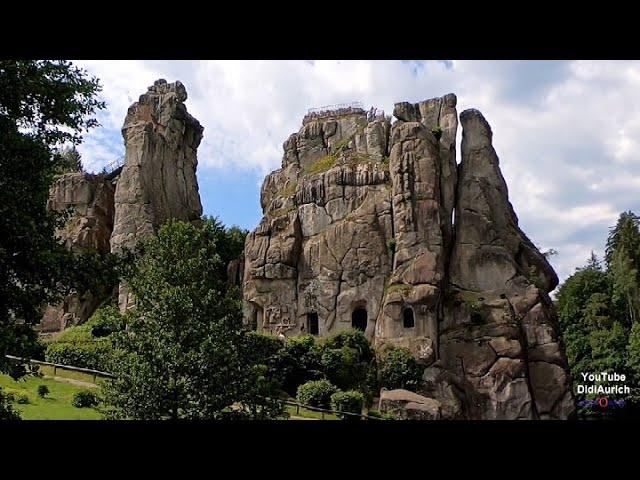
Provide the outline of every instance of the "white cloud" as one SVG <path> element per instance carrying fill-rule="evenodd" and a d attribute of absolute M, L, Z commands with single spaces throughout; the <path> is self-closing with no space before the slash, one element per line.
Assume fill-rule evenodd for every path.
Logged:
<path fill-rule="evenodd" d="M 183 81 L 189 93 L 187 108 L 205 126 L 204 139 L 199 152 L 200 168 L 264 174 L 280 166 L 283 141 L 300 127 L 301 120 L 308 108 L 358 100 L 391 113 L 395 101 L 417 101 L 453 92 L 458 95 L 458 111 L 473 107 L 481 110 L 493 128 L 495 146 L 522 229 L 542 248 L 555 248 L 561 253 L 551 259 L 563 278 L 586 260 L 592 249 L 601 253 L 608 228 L 621 210 L 634 209 L 640 213 L 640 198 L 636 195 L 640 180 L 640 62 L 539 62 L 471 61 L 433 62 L 360 61 L 77 61 L 102 80 L 109 110 L 99 118 L 104 127 L 87 135 L 81 151 L 89 168 L 100 169 L 107 161 L 123 153 L 120 131 L 128 106 L 158 78 Z"/>

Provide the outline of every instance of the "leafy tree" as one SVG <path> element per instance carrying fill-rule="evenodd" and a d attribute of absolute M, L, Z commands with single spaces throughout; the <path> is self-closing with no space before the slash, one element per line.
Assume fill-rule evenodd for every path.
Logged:
<path fill-rule="evenodd" d="M 42 306 L 58 297 L 71 282 L 75 266 L 73 257 L 56 241 L 54 233 L 60 219 L 46 208 L 50 184 L 62 161 L 58 148 L 63 143 L 78 144 L 82 139 L 82 133 L 98 123 L 91 115 L 105 106 L 95 98 L 101 87 L 97 80 L 65 61 L 4 61 L 0 62 L 0 233 L 0 343 L 0 371 L 10 371 L 16 375 L 25 374 L 24 370 L 8 364 L 5 359 L 7 352 L 29 357 L 37 348 L 36 338 L 29 326 L 39 321 Z"/>
<path fill-rule="evenodd" d="M 396 389 L 400 388 L 415 391 L 421 380 L 424 369 L 417 361 L 408 349 L 400 347 L 393 347 L 386 352 L 380 363 L 378 372 L 381 386 L 390 389 Z"/>
<path fill-rule="evenodd" d="M 607 239 L 605 253 L 605 260 L 608 267 L 612 266 L 614 253 L 621 248 L 625 249 L 632 261 L 632 267 L 637 269 L 640 258 L 640 218 L 630 211 L 621 213 L 615 226 L 611 228 Z"/>
<path fill-rule="evenodd" d="M 111 371 L 117 378 L 105 384 L 105 401 L 113 407 L 106 414 L 114 418 L 153 419 L 213 419 L 251 414 L 271 415 L 268 411 L 262 411 L 263 400 L 272 385 L 261 381 L 263 369 L 247 362 L 248 341 L 241 323 L 241 302 L 236 290 L 227 288 L 222 267 L 224 263 L 217 248 L 225 232 L 208 220 L 199 228 L 185 222 L 169 221 L 160 230 L 158 235 L 141 243 L 134 254 L 135 259 L 127 273 L 126 279 L 137 302 L 127 321 L 127 329 L 114 335 L 116 347 Z"/>
<path fill-rule="evenodd" d="M 292 396 L 295 396 L 299 386 L 304 383 L 313 380 L 318 380 L 324 378 L 322 359 L 322 350 L 320 346 L 316 344 L 315 337 L 308 335 L 287 339 L 283 348 L 275 355 L 273 371 L 283 390 Z"/>
<path fill-rule="evenodd" d="M 372 347 L 362 331 L 354 329 L 349 329 L 340 332 L 326 339 L 322 346 L 321 364 L 323 372 L 330 381 L 342 390 L 358 390 L 367 395 L 367 404 L 373 399 L 373 395 L 377 388 L 374 354 Z"/>
<path fill-rule="evenodd" d="M 81 157 L 81 155 L 75 146 L 68 147 L 64 149 L 60 152 L 61 160 L 60 165 L 57 170 L 57 173 L 61 174 L 73 172 L 83 172 L 83 167 Z"/>
<path fill-rule="evenodd" d="M 331 408 L 337 411 L 357 414 L 361 414 L 364 402 L 364 397 L 362 393 L 358 391 L 354 391 L 350 390 L 345 392 L 336 392 L 331 397 Z M 338 415 L 344 420 L 359 420 L 360 417 L 345 415 Z"/>
<path fill-rule="evenodd" d="M 331 396 L 337 392 L 338 392 L 338 388 L 327 380 L 310 381 L 298 386 L 296 398 L 300 403 L 316 407 L 329 408 L 331 401 Z"/>
<path fill-rule="evenodd" d="M 613 253 L 610 268 L 613 284 L 612 300 L 613 304 L 619 306 L 619 309 L 624 312 L 628 324 L 632 324 L 638 317 L 638 308 L 639 310 L 638 297 L 639 292 L 638 285 L 638 277 L 637 270 L 634 266 L 634 261 L 624 246 L 619 245 Z"/>
<path fill-rule="evenodd" d="M 610 279 L 607 274 L 602 268 L 601 264 L 593 253 L 586 266 L 582 268 L 577 268 L 575 273 L 566 280 L 560 287 L 556 296 L 556 306 L 561 326 L 566 329 L 569 325 L 583 324 L 584 316 L 584 309 L 593 294 L 604 294 L 609 298 L 611 294 L 611 286 Z"/>

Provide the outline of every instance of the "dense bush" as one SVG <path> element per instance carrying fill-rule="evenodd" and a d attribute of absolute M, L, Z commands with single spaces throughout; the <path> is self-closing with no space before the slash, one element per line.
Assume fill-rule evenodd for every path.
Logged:
<path fill-rule="evenodd" d="M 306 382 L 313 380 L 318 380 L 323 378 L 321 358 L 322 354 L 321 348 L 317 345 L 313 336 L 305 335 L 300 337 L 288 339 L 285 343 L 283 348 L 275 355 L 273 366 L 273 373 L 278 380 L 283 390 L 292 396 L 296 394 L 298 387 Z"/>
<path fill-rule="evenodd" d="M 38 386 L 37 391 L 39 397 L 44 398 L 50 393 L 50 391 L 47 385 L 46 385 L 43 384 Z"/>
<path fill-rule="evenodd" d="M 348 329 L 326 339 L 322 346 L 321 366 L 326 378 L 342 390 L 360 390 L 364 395 L 368 405 L 377 389 L 376 378 L 376 368 L 373 349 L 364 334 L 360 330 Z"/>
<path fill-rule="evenodd" d="M 124 318 L 114 307 L 106 307 L 96 311 L 92 317 L 85 324 L 69 328 L 60 333 L 47 347 L 44 358 L 49 362 L 85 368 L 108 371 L 113 349 L 111 334 L 124 329 Z"/>
<path fill-rule="evenodd" d="M 77 408 L 89 408 L 97 406 L 99 403 L 99 399 L 97 395 L 93 392 L 88 390 L 82 390 L 75 393 L 72 400 L 72 405 Z"/>
<path fill-rule="evenodd" d="M 339 391 L 333 394 L 330 399 L 332 409 L 337 411 L 357 414 L 361 414 L 364 401 L 364 395 L 360 392 L 351 390 L 345 392 Z M 349 420 L 356 420 L 361 418 L 348 415 L 342 415 L 338 414 L 342 419 Z"/>
<path fill-rule="evenodd" d="M 118 309 L 112 306 L 107 306 L 96 311 L 88 322 L 91 328 L 91 332 L 92 336 L 98 338 L 107 336 L 113 333 L 124 329 L 124 320 Z"/>
<path fill-rule="evenodd" d="M 420 382 L 424 368 L 417 361 L 412 355 L 408 349 L 404 348 L 394 347 L 387 351 L 380 363 L 378 370 L 380 381 L 380 385 L 389 389 L 395 389 L 400 388 L 414 391 Z"/>
<path fill-rule="evenodd" d="M 251 331 L 246 334 L 247 350 L 250 357 L 248 360 L 253 363 L 271 366 L 275 360 L 278 354 L 284 347 L 284 342 L 274 335 L 258 333 L 258 332 Z"/>
<path fill-rule="evenodd" d="M 17 401 L 18 404 L 29 404 L 30 402 L 30 400 L 28 396 L 24 394 L 18 396 L 16 401 Z"/>
<path fill-rule="evenodd" d="M 298 387 L 296 397 L 299 402 L 306 405 L 325 408 L 329 408 L 331 401 L 331 396 L 339 390 L 327 380 L 319 380 L 317 381 L 310 381 Z"/>

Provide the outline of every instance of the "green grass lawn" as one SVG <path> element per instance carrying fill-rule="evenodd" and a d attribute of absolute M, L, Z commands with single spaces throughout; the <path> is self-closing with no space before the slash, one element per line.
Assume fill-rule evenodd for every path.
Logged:
<path fill-rule="evenodd" d="M 92 420 L 101 419 L 102 415 L 93 408 L 77 408 L 72 405 L 72 398 L 75 393 L 86 388 L 79 386 L 51 379 L 28 376 L 23 379 L 15 381 L 6 375 L 0 375 L 0 385 L 4 393 L 13 393 L 17 399 L 19 395 L 25 395 L 29 398 L 30 404 L 18 404 L 17 401 L 13 403 L 14 409 L 19 412 L 22 419 L 27 420 Z M 50 392 L 46 399 L 40 398 L 37 393 L 38 385 L 46 385 Z"/>

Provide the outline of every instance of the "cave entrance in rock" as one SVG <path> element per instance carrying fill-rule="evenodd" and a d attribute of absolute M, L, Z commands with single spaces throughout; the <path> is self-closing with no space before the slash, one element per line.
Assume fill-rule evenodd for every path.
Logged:
<path fill-rule="evenodd" d="M 354 310 L 352 314 L 352 328 L 360 330 L 364 332 L 366 329 L 368 320 L 366 308 L 359 307 Z"/>
<path fill-rule="evenodd" d="M 318 316 L 317 312 L 311 312 L 307 314 L 307 329 L 310 335 L 318 335 L 319 333 L 319 325 Z"/>
<path fill-rule="evenodd" d="M 406 307 L 403 312 L 403 327 L 406 328 L 413 328 L 415 325 L 415 321 L 413 309 L 409 307 Z"/>
<path fill-rule="evenodd" d="M 254 331 L 259 330 L 262 325 L 263 310 L 260 306 L 256 306 L 254 310 L 251 327 Z"/>

